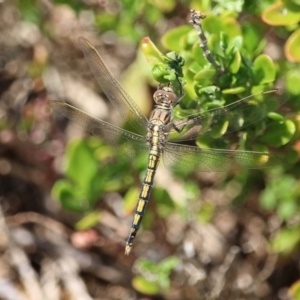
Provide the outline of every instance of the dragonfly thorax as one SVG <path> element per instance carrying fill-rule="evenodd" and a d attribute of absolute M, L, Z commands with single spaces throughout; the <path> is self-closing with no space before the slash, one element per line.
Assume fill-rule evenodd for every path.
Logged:
<path fill-rule="evenodd" d="M 157 104 L 160 106 L 168 108 L 173 107 L 177 102 L 177 97 L 171 88 L 167 87 L 162 88 L 164 89 L 158 90 L 154 93 L 153 98 L 156 104 Z"/>

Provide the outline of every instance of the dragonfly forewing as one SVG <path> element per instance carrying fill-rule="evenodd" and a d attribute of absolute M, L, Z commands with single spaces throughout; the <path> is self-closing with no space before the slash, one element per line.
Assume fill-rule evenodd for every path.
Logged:
<path fill-rule="evenodd" d="M 170 143 L 167 143 L 163 153 L 163 161 L 165 166 L 170 169 L 177 171 L 184 170 L 186 173 L 195 170 L 202 172 L 222 172 L 246 169 L 260 169 L 278 165 L 283 163 L 282 158 L 271 154 L 261 152 L 215 149 L 201 149 L 197 147 Z"/>
<path fill-rule="evenodd" d="M 87 131 L 96 136 L 103 138 L 109 144 L 114 146 L 118 146 L 118 151 L 123 154 L 130 156 L 131 158 L 135 157 L 140 154 L 146 154 L 149 148 L 146 142 L 145 137 L 139 135 L 120 128 L 115 126 L 100 119 L 93 117 L 74 107 L 70 105 L 63 102 L 57 101 L 49 101 L 49 105 L 54 109 L 84 128 Z"/>
<path fill-rule="evenodd" d="M 170 130 L 169 141 L 177 141 L 192 140 L 202 135 L 209 134 L 213 136 L 213 132 L 221 132 L 222 134 L 226 134 L 242 130 L 249 125 L 266 117 L 268 113 L 276 110 L 281 106 L 289 99 L 289 95 L 285 90 L 279 89 L 273 89 L 252 95 L 220 108 L 213 109 L 188 116 L 183 119 L 176 120 L 171 124 L 169 124 Z"/>
<path fill-rule="evenodd" d="M 136 104 L 123 88 L 117 80 L 108 69 L 103 61 L 101 57 L 93 45 L 89 41 L 82 37 L 81 36 L 78 40 L 81 49 L 90 68 L 101 88 L 111 102 L 114 106 L 124 118 L 138 133 L 143 135 L 146 134 L 148 121 L 139 108 Z"/>

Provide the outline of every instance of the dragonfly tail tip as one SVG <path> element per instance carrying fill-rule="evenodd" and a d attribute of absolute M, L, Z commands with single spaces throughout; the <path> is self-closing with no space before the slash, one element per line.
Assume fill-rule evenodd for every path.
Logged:
<path fill-rule="evenodd" d="M 125 255 L 129 255 L 132 248 L 132 245 L 128 244 L 126 244 L 125 251 Z"/>

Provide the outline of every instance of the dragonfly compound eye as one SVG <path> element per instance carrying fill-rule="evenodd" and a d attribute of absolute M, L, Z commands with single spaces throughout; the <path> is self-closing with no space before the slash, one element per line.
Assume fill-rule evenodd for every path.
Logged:
<path fill-rule="evenodd" d="M 155 92 L 153 96 L 155 102 L 159 104 L 162 103 L 166 103 L 171 104 L 176 103 L 177 99 L 176 95 L 172 92 L 167 91 L 163 90 L 159 90 Z"/>

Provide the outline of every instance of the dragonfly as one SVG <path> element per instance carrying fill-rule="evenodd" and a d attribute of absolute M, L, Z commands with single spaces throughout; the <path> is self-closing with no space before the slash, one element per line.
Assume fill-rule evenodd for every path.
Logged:
<path fill-rule="evenodd" d="M 60 112 L 72 121 L 76 122 L 93 135 L 101 137 L 109 144 L 120 146 L 120 151 L 133 159 L 137 153 L 148 153 L 148 160 L 147 167 L 138 199 L 129 235 L 125 247 L 125 254 L 128 255 L 132 249 L 134 240 L 139 229 L 149 201 L 156 171 L 161 159 L 167 168 L 178 170 L 193 170 L 215 172 L 262 168 L 273 166 L 282 163 L 281 158 L 273 154 L 261 152 L 220 149 L 203 149 L 196 146 L 186 145 L 179 142 L 193 140 L 202 135 L 210 134 L 213 127 L 227 123 L 225 134 L 241 130 L 253 123 L 265 117 L 268 112 L 276 110 L 288 99 L 288 95 L 283 89 L 273 89 L 258 93 L 224 106 L 206 111 L 201 111 L 186 117 L 174 118 L 173 113 L 174 107 L 179 104 L 182 97 L 178 97 L 170 86 L 159 86 L 153 96 L 155 106 L 148 119 L 109 70 L 94 46 L 85 37 L 80 37 L 78 41 L 86 61 L 100 86 L 114 107 L 129 124 L 132 131 L 123 129 L 100 119 L 93 117 L 78 109 L 64 102 L 53 100 L 48 103 L 55 110 Z"/>

